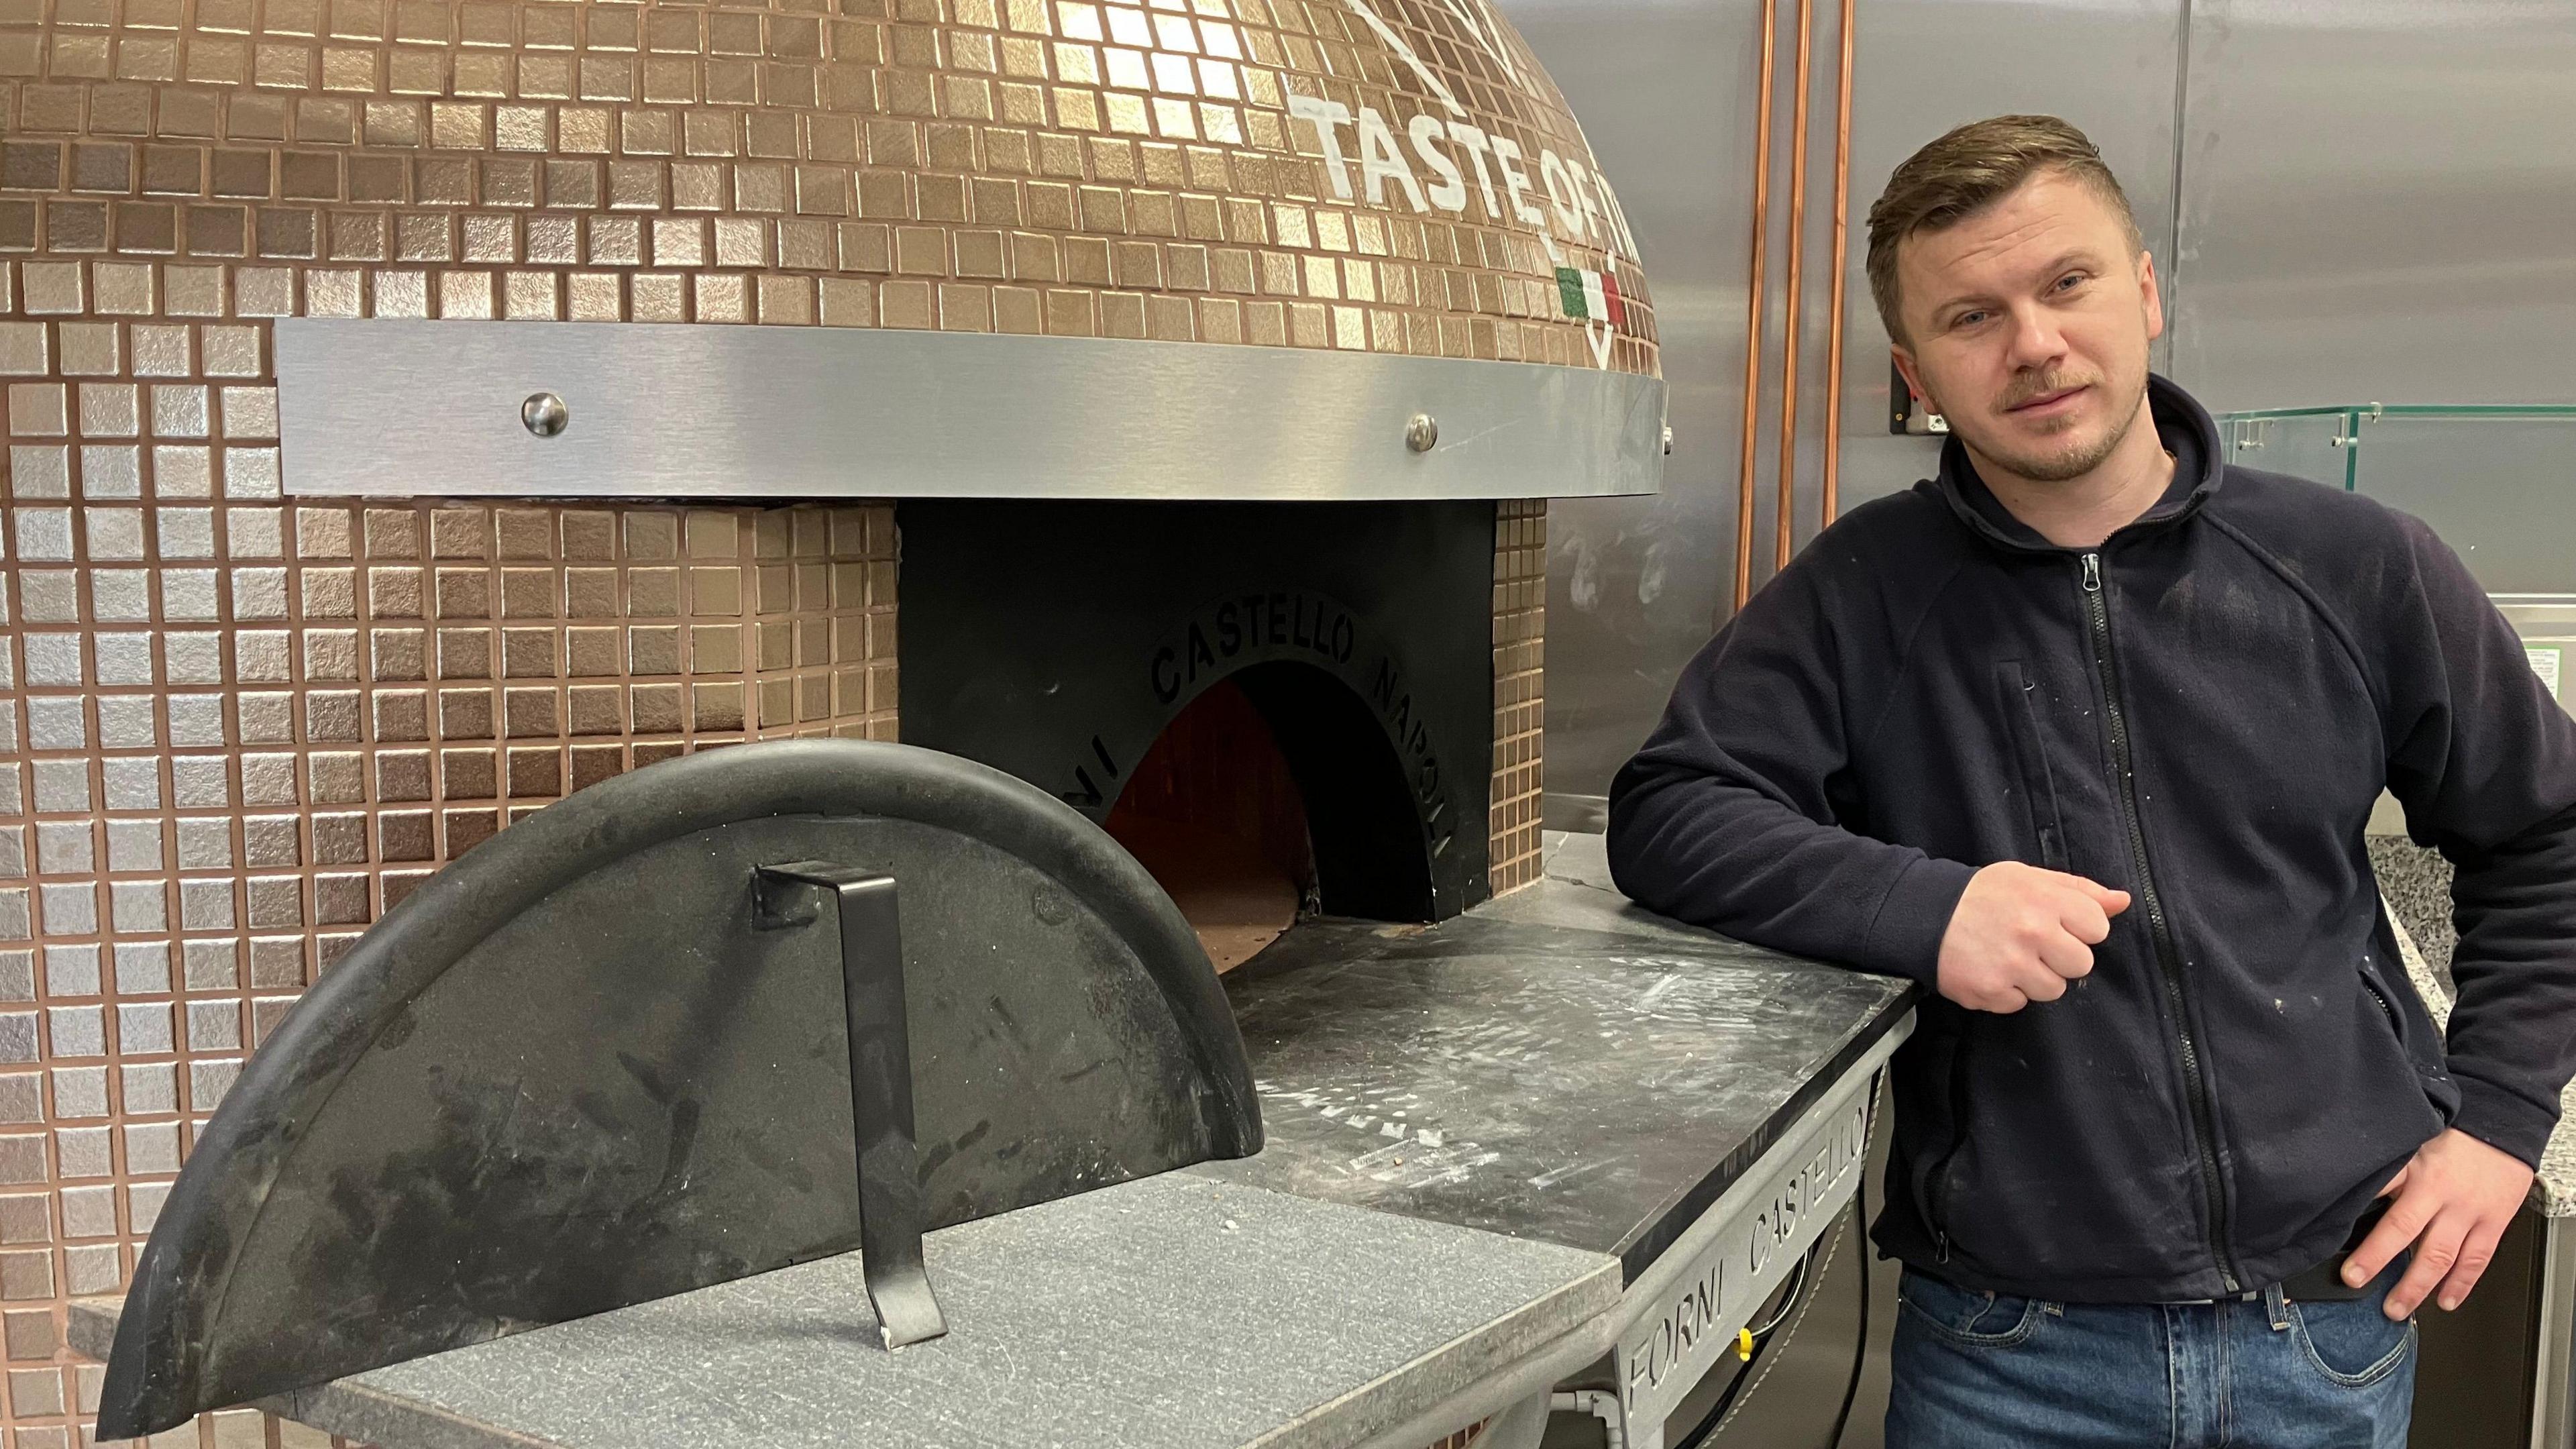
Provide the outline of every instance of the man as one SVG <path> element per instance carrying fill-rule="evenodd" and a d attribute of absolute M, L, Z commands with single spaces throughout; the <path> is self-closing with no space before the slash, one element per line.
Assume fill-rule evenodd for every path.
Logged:
<path fill-rule="evenodd" d="M 1938 478 L 1852 511 L 1769 583 L 1684 672 L 1662 724 L 1614 783 L 1608 848 L 1619 885 L 1645 906 L 1785 951 L 1915 978 L 1934 991 L 1894 1068 L 1895 1133 L 1879 1247 L 1906 1264 L 1888 1424 L 1890 1446 L 2402 1446 L 2407 1433 L 2417 1305 L 2458 1306 L 2525 1196 L 2576 1052 L 2576 733 L 2462 563 L 2419 523 L 2355 495 L 2230 465 L 2209 414 L 2146 364 L 2163 319 L 2157 276 L 2117 183 L 2085 137 L 2057 118 L 2014 116 L 1963 126 L 1900 165 L 1869 217 L 1872 288 L 1907 382 L 1951 424 Z M 2384 787 L 2456 866 L 2457 996 L 2446 1048 L 2406 981 L 2364 849 L 2364 823 Z"/>

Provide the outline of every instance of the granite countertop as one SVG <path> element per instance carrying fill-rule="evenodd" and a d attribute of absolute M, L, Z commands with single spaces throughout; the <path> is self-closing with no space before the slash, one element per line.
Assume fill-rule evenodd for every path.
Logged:
<path fill-rule="evenodd" d="M 1570 1340 L 1581 1362 L 1603 1350 L 1622 1284 L 1615 1257 L 1167 1173 L 927 1234 L 926 1260 L 951 1328 L 947 1336 L 890 1353 L 879 1346 L 856 1254 L 837 1256 L 389 1366 L 281 1397 L 261 1407 L 356 1441 L 430 1449 L 666 1449 L 694 1444 L 758 1444 L 770 1449 L 837 1449 L 850 1444 L 937 1444 L 943 1449 L 1159 1449 L 1343 1449 L 1416 1418 L 1510 1365 Z M 102 1358 L 112 1343 L 117 1300 L 76 1300 L 70 1328 L 75 1349 Z"/>
<path fill-rule="evenodd" d="M 2437 852 L 2399 835 L 2373 835 L 2369 839 L 2372 860 L 2412 983 L 2439 1026 L 2446 1030 L 2455 992 L 2448 972 L 2456 936 L 2449 919 L 2451 867 Z M 2560 1123 L 2543 1152 L 2532 1191 L 2532 1205 L 2548 1218 L 2576 1217 L 2576 1082 L 2562 1093 Z"/>

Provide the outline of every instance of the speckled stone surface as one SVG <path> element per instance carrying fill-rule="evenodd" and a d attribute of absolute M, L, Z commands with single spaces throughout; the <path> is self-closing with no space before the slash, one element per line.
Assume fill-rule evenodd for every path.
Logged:
<path fill-rule="evenodd" d="M 2448 971 L 2457 936 L 2450 919 L 2451 866 L 2438 853 L 2401 836 L 2372 835 L 2368 842 L 2386 906 L 2399 929 L 2401 950 L 2412 982 L 2438 1024 L 2446 1030 L 2454 990 Z M 2533 1201 L 2540 1211 L 2550 1217 L 2576 1217 L 2576 1082 L 2562 1094 L 2560 1124 L 2545 1148 L 2535 1178 Z"/>
<path fill-rule="evenodd" d="M 665 1449 L 752 1444 L 778 1449 L 937 1445 L 944 1449 L 1235 1449 L 1331 1449 L 1396 1425 L 1614 1307 L 1621 1283 L 1614 1258 L 1169 1173 L 930 1234 L 926 1258 L 950 1325 L 948 1336 L 889 1354 L 878 1345 L 856 1254 L 827 1259 L 356 1375 L 272 1407 L 349 1439 L 419 1449 Z"/>
<path fill-rule="evenodd" d="M 2447 983 L 2450 959 L 2457 937 L 2451 922 L 2451 865 L 2437 851 L 2417 845 L 2403 835 L 2372 835 L 2366 838 L 2372 864 L 2389 911 L 2408 933 L 2437 980 Z"/>

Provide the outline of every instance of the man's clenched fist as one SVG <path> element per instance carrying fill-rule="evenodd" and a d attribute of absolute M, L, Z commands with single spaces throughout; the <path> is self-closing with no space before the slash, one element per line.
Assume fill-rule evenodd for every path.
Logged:
<path fill-rule="evenodd" d="M 1959 900 L 1939 947 L 1937 983 L 1941 995 L 1969 1009 L 2013 1013 L 2033 1001 L 2052 1001 L 2065 994 L 2067 981 L 2087 975 L 2093 967 L 2092 948 L 2109 936 L 2109 918 L 2130 906 L 2129 893 L 2107 888 L 2083 877 L 2012 862 L 1997 862 L 1977 871 Z"/>

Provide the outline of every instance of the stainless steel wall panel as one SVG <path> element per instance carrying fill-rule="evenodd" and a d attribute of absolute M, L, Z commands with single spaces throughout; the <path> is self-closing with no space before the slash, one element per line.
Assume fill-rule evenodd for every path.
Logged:
<path fill-rule="evenodd" d="M 1550 511 L 1549 793 L 1570 825 L 1650 728 L 1679 670 L 1723 616 L 1730 586 L 1741 426 L 1760 10 L 1748 0 L 1503 0 L 1502 6 L 1580 114 L 1594 152 L 1615 182 L 1655 278 L 1662 361 L 1676 441 L 1658 498 L 1559 502 Z M 1861 0 L 1857 9 L 1840 487 L 1844 508 L 1905 487 L 1932 467 L 1936 442 L 1887 436 L 1887 340 L 1868 297 L 1864 217 L 1895 164 L 1942 129 L 2014 109 L 2060 113 L 2088 130 L 2123 179 L 2161 266 L 2172 230 L 2176 80 L 2184 23 L 2184 0 Z M 1830 240 L 1835 13 L 1818 0 L 1810 149 L 1797 498 L 1801 543 L 1815 532 L 1821 478 Z M 1774 195 L 1785 198 L 1796 5 L 1782 0 Z M 1756 579 L 1768 575 L 1778 438 L 1761 437 Z M 1776 417 L 1781 311 L 1776 294 L 1768 308 L 1763 416 Z M 1777 293 L 1786 243 L 1786 201 L 1776 200 L 1770 290 Z"/>
<path fill-rule="evenodd" d="M 1867 290 L 1865 218 L 1894 168 L 1916 149 L 1955 125 L 1997 114 L 2037 112 L 2063 116 L 2093 138 L 2124 187 L 2161 273 L 2170 269 L 2174 211 L 2176 73 L 2186 14 L 2185 0 L 1861 0 L 1858 16 L 1851 180 L 1854 235 L 1845 271 L 1852 302 L 1846 319 L 1842 495 L 1845 511 L 1879 495 L 1903 490 L 1936 466 L 1938 438 L 1890 436 L 1888 340 Z"/>
<path fill-rule="evenodd" d="M 2217 409 L 2362 403 L 2565 402 L 2576 393 L 2576 7 L 2559 0 L 2194 0 L 2182 219 L 2185 244 L 2174 375 Z"/>
<path fill-rule="evenodd" d="M 1547 760 L 1550 795 L 1597 796 L 1655 719 L 1681 665 L 1703 644 L 1731 577 L 1750 228 L 1749 194 L 1759 42 L 1757 5 L 1698 0 L 1501 0 L 1500 5 L 1582 118 L 1586 138 L 1614 186 L 1654 277 L 1657 325 L 1675 442 L 1659 496 L 1556 502 L 1549 512 Z"/>

